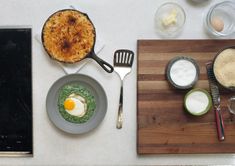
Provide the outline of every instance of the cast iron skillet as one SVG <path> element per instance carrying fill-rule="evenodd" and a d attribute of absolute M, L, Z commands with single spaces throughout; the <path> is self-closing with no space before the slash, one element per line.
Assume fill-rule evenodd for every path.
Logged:
<path fill-rule="evenodd" d="M 44 28 L 47 22 L 52 16 L 58 12 L 69 11 L 73 11 L 78 12 L 86 17 L 91 24 L 92 24 L 94 31 L 94 41 L 91 51 L 85 56 L 81 59 L 75 62 L 78 62 L 86 58 L 91 58 L 95 60 L 106 72 L 111 73 L 112 73 L 114 69 L 113 69 L 112 65 L 111 65 L 100 58 L 95 54 L 94 50 L 96 35 L 95 29 L 94 25 L 86 13 L 83 13 L 77 10 L 71 9 L 62 9 L 64 10 L 60 10 L 52 14 L 46 21 L 43 26 L 41 36 L 43 46 L 49 56 L 54 59 L 58 61 L 60 60 L 53 58 L 52 54 L 51 56 L 50 54 L 47 50 L 44 44 L 44 35 L 43 37 Z M 63 63 L 65 63 L 64 61 Z"/>
<path fill-rule="evenodd" d="M 234 49 L 235 49 L 235 46 L 229 46 L 227 47 L 226 47 L 220 50 L 216 55 L 213 61 L 213 74 L 214 72 L 214 66 L 216 59 L 222 51 L 226 50 L 227 49 L 231 49 L 229 48 Z M 221 84 L 217 78 L 216 77 L 214 73 L 214 75 L 216 80 L 218 84 L 218 85 L 224 89 L 232 91 L 235 91 L 235 87 L 231 86 L 233 87 L 227 87 Z"/>

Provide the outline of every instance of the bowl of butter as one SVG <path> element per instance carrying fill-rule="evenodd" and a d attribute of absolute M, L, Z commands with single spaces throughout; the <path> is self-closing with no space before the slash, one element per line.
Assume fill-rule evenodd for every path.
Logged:
<path fill-rule="evenodd" d="M 184 10 L 181 6 L 176 3 L 172 2 L 168 2 L 163 4 L 157 9 L 154 19 L 155 24 L 156 32 L 161 36 L 165 38 L 169 38 L 176 37 L 179 35 L 183 28 L 186 20 L 186 16 Z"/>

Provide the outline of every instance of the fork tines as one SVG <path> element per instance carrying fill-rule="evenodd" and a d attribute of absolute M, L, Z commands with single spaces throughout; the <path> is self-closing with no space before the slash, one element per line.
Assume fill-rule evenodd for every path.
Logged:
<path fill-rule="evenodd" d="M 128 66 L 132 66 L 134 58 L 134 52 L 130 50 L 122 49 L 118 50 L 116 50 L 114 54 L 114 65 L 119 66 L 124 66 L 122 67 Z"/>

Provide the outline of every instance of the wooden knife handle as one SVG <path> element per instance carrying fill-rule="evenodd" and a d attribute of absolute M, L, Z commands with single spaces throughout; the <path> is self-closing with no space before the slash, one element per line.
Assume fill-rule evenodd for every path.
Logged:
<path fill-rule="evenodd" d="M 216 109 L 215 112 L 216 123 L 217 129 L 218 138 L 221 142 L 222 141 L 225 139 L 224 130 L 224 125 L 222 115 L 220 110 L 220 106 L 214 108 Z"/>

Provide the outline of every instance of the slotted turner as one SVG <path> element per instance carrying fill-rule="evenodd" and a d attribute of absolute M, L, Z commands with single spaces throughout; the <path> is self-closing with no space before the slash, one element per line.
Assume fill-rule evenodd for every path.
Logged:
<path fill-rule="evenodd" d="M 119 130 L 120 129 L 122 128 L 123 120 L 123 107 L 122 109 L 123 103 L 123 81 L 125 77 L 128 73 L 130 73 L 134 58 L 134 52 L 130 50 L 122 49 L 118 50 L 116 50 L 114 54 L 114 62 L 113 60 L 114 66 L 114 70 L 119 76 L 121 80 L 121 87 L 120 92 L 119 105 L 117 121 L 116 126 Z"/>

